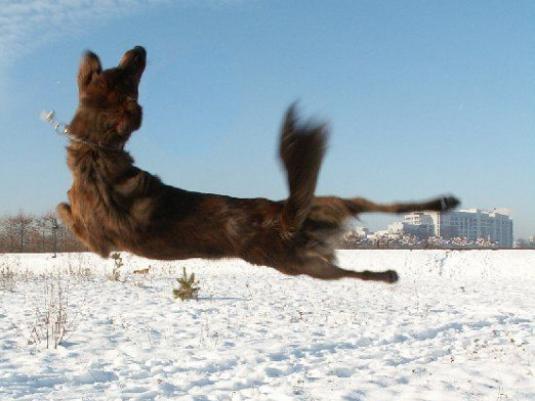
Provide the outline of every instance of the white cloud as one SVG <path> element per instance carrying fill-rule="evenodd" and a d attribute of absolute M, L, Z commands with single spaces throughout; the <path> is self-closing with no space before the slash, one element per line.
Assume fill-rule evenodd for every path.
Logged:
<path fill-rule="evenodd" d="M 91 21 L 103 22 L 118 17 L 130 14 L 146 6 L 152 6 L 163 3 L 165 1 L 137 0 L 24 0 L 16 2 L 9 0 L 0 0 L 0 64 L 5 66 L 17 59 L 26 55 L 34 49 L 50 41 L 67 34 L 76 34 L 83 31 L 83 25 Z"/>
<path fill-rule="evenodd" d="M 243 2 L 247 0 L 15 0 L 0 0 L 0 111 L 3 104 L 9 100 L 5 90 L 6 80 L 9 76 L 9 70 L 14 61 L 23 58 L 39 47 L 46 46 L 52 42 L 66 36 L 83 34 L 85 27 L 90 26 L 94 29 L 96 24 L 104 24 L 114 19 L 140 12 L 149 7 L 182 3 L 187 6 L 196 5 L 220 7 Z"/>
<path fill-rule="evenodd" d="M 138 0 L 0 0 L 0 68 L 26 55 L 36 48 L 64 35 L 82 33 L 87 23 L 104 23 L 115 18 L 138 12 L 146 7 L 154 7 L 164 4 L 174 4 L 181 2 L 187 5 L 196 4 L 219 6 L 241 3 L 243 0 Z"/>
<path fill-rule="evenodd" d="M 10 76 L 10 67 L 14 62 L 27 56 L 33 51 L 65 36 L 82 34 L 85 27 L 106 23 L 114 19 L 135 13 L 147 7 L 152 7 L 166 3 L 171 3 L 172 0 L 17 0 L 0 0 L 0 110 L 2 110 L 9 101 L 9 96 L 5 88 Z"/>

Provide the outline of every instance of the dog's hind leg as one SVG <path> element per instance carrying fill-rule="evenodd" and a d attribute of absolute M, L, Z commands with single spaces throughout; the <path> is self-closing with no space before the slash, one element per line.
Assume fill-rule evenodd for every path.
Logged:
<path fill-rule="evenodd" d="M 363 198 L 353 198 L 347 199 L 335 197 L 315 197 L 304 227 L 311 226 L 320 224 L 325 226 L 340 227 L 344 221 L 351 217 L 355 217 L 362 213 L 376 212 L 391 213 L 407 213 L 417 211 L 446 211 L 454 208 L 460 203 L 458 199 L 451 197 L 443 197 L 424 202 L 414 202 L 383 204 L 373 202 Z"/>
<path fill-rule="evenodd" d="M 304 274 L 318 279 L 327 280 L 335 280 L 345 278 L 353 278 L 368 281 L 379 281 L 389 283 L 394 283 L 398 281 L 398 276 L 396 272 L 392 270 L 380 271 L 355 271 L 343 269 L 328 261 L 321 258 L 311 258 L 296 268 L 298 274 Z"/>
<path fill-rule="evenodd" d="M 460 201 L 456 198 L 452 196 L 435 198 L 429 201 L 421 202 L 404 202 L 385 204 L 376 203 L 363 198 L 356 198 L 344 200 L 347 207 L 354 214 L 365 213 L 369 212 L 400 213 L 407 213 L 417 211 L 447 211 L 453 209 L 459 205 Z"/>

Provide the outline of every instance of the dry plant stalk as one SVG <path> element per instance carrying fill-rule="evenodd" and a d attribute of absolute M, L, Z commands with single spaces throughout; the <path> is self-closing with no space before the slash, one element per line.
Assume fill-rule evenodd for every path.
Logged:
<path fill-rule="evenodd" d="M 0 267 L 0 291 L 13 291 L 15 287 L 15 274 L 13 270 L 12 271 L 8 264 L 2 264 Z"/>
<path fill-rule="evenodd" d="M 114 253 L 110 256 L 114 261 L 114 266 L 111 274 L 108 276 L 110 280 L 115 281 L 120 281 L 121 277 L 121 270 L 124 265 L 122 258 L 120 254 L 121 253 Z"/>
<path fill-rule="evenodd" d="M 68 320 L 67 316 L 68 298 L 64 288 L 59 278 L 56 282 L 46 282 L 43 291 L 43 305 L 35 307 L 35 319 L 28 342 L 31 345 L 45 343 L 47 349 L 52 348 L 57 349 L 58 345 L 62 342 L 67 332 L 67 324 Z"/>

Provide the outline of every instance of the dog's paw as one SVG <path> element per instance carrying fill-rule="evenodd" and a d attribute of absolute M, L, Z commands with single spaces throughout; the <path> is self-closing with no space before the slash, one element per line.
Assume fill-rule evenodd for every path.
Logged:
<path fill-rule="evenodd" d="M 66 215 L 70 215 L 71 213 L 71 209 L 70 205 L 64 202 L 61 203 L 56 206 L 56 211 L 60 218 Z"/>
<path fill-rule="evenodd" d="M 461 203 L 460 200 L 453 196 L 446 196 L 448 197 L 444 197 L 440 198 L 440 207 L 441 211 L 447 211 L 453 209 L 454 209 Z"/>
<path fill-rule="evenodd" d="M 396 283 L 399 279 L 399 277 L 396 271 L 392 270 L 388 270 L 384 272 L 385 274 L 385 282 L 389 283 L 390 284 Z"/>

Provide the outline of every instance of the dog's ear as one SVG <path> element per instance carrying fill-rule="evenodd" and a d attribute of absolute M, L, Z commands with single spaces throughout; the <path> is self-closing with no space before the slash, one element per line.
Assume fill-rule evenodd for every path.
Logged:
<path fill-rule="evenodd" d="M 98 56 L 94 52 L 88 51 L 84 53 L 81 61 L 78 76 L 78 85 L 80 92 L 89 84 L 95 75 L 101 73 L 102 69 L 101 63 Z"/>

